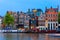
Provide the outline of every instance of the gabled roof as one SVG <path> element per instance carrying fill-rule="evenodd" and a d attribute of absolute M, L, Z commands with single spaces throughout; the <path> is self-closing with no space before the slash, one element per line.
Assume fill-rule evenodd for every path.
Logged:
<path fill-rule="evenodd" d="M 50 10 L 55 10 L 53 11 L 58 12 L 58 8 L 49 8 L 48 10 L 47 8 L 45 12 L 48 12 Z"/>

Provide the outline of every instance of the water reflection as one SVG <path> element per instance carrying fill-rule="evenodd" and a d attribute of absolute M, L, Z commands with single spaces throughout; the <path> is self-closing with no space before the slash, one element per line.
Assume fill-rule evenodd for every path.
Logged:
<path fill-rule="evenodd" d="M 60 40 L 60 38 L 58 37 L 52 37 L 45 34 L 41 34 L 31 33 L 0 33 L 0 40 Z"/>

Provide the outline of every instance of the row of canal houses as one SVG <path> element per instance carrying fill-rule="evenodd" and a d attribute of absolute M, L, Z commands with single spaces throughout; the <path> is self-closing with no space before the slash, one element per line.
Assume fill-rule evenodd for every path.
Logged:
<path fill-rule="evenodd" d="M 40 9 L 31 9 L 33 10 L 28 9 L 27 12 L 21 12 L 23 11 L 19 12 L 20 11 L 16 12 L 8 11 L 7 12 L 12 14 L 13 15 L 15 19 L 14 24 L 15 22 L 14 26 L 14 30 L 16 28 L 18 24 L 21 25 L 22 25 L 26 28 L 31 28 L 38 27 L 42 30 L 54 30 L 58 28 L 58 11 L 59 7 L 55 8 L 50 7 L 52 8 L 48 8 L 46 7 L 45 13 Z"/>

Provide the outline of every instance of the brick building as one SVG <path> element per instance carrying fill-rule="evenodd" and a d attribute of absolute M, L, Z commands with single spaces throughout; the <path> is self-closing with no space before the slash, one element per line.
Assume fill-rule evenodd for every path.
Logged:
<path fill-rule="evenodd" d="M 50 30 L 54 30 L 58 28 L 58 8 L 52 8 L 52 7 L 48 9 L 46 8 L 45 14 L 46 12 L 46 18 L 45 22 L 46 28 Z"/>

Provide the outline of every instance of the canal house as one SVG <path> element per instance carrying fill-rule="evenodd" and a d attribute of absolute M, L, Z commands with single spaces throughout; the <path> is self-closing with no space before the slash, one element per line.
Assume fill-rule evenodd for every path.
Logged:
<path fill-rule="evenodd" d="M 45 13 L 46 13 L 46 20 L 45 21 L 47 22 L 45 23 L 48 30 L 56 30 L 58 28 L 58 7 L 57 8 L 52 8 L 52 7 L 48 9 L 47 7 Z M 47 24 L 46 24 L 47 23 Z"/>

